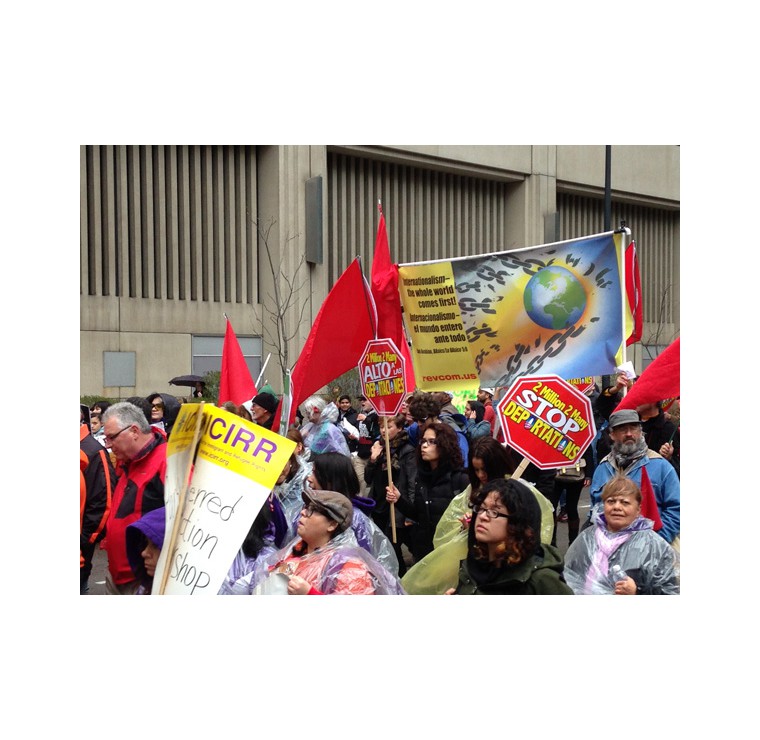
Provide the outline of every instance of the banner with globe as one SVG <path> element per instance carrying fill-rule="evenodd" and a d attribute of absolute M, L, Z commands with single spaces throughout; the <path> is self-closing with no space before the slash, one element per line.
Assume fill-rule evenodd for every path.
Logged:
<path fill-rule="evenodd" d="M 399 264 L 399 289 L 419 387 L 426 390 L 510 386 L 516 378 L 537 373 L 558 375 L 564 379 L 613 373 L 624 358 L 623 275 L 624 234 L 611 232 L 540 246 L 441 261 Z"/>

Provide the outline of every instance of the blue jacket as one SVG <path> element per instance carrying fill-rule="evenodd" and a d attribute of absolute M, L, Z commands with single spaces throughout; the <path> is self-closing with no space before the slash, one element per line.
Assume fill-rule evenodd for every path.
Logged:
<path fill-rule="evenodd" d="M 623 473 L 641 486 L 641 470 L 645 465 L 653 488 L 663 526 L 657 533 L 671 544 L 680 531 L 680 481 L 676 472 L 671 463 L 652 450 L 647 450 L 646 454 L 637 460 L 624 471 L 618 469 L 612 453 L 608 454 L 599 464 L 594 473 L 590 489 L 590 496 L 592 511 L 596 508 L 601 508 L 601 492 L 605 484 L 618 472 Z"/>

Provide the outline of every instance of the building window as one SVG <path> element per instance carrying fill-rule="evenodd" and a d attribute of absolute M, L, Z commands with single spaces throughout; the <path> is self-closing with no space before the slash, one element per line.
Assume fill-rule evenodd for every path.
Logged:
<path fill-rule="evenodd" d="M 221 371 L 222 356 L 224 340 L 224 336 L 211 336 L 193 335 L 192 340 L 192 373 L 203 376 L 206 372 Z M 252 378 L 255 382 L 261 370 L 262 342 L 261 337 L 246 337 L 237 335 L 238 342 L 242 351 Z"/>

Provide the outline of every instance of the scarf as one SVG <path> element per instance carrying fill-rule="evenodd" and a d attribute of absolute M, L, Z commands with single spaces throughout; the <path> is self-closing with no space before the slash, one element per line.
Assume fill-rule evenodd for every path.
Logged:
<path fill-rule="evenodd" d="M 644 455 L 648 449 L 646 441 L 643 434 L 632 453 L 622 453 L 613 447 L 612 453 L 615 461 L 619 469 L 624 470 L 630 465 L 636 461 Z"/>
<path fill-rule="evenodd" d="M 390 440 L 391 460 L 391 465 L 392 469 L 397 470 L 400 468 L 399 456 L 399 450 L 407 443 L 409 438 L 406 430 L 403 430 L 398 433 L 394 439 Z M 384 440 L 380 440 L 383 442 L 383 451 L 380 457 L 382 470 L 387 470 L 387 463 L 385 451 Z"/>
<path fill-rule="evenodd" d="M 585 593 L 596 593 L 595 584 L 605 583 L 608 573 L 610 556 L 635 533 L 630 528 L 617 532 L 611 532 L 606 528 L 606 523 L 601 514 L 600 521 L 594 528 L 594 535 L 596 547 L 593 554 L 591 563 L 586 577 L 585 588 Z"/>

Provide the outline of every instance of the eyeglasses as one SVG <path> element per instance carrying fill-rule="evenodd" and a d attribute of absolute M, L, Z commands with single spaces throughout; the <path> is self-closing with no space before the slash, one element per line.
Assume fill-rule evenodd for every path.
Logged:
<path fill-rule="evenodd" d="M 422 446 L 429 445 L 437 445 L 437 441 L 438 440 L 434 439 L 423 438 L 420 442 L 421 447 Z"/>
<path fill-rule="evenodd" d="M 153 404 L 152 405 L 152 409 L 162 409 L 164 408 L 164 404 L 162 403 L 155 403 Z"/>
<path fill-rule="evenodd" d="M 130 428 L 133 425 L 129 425 L 121 429 L 116 434 L 112 436 L 104 435 L 104 441 L 110 445 L 122 432 Z"/>
<path fill-rule="evenodd" d="M 481 513 L 485 515 L 487 519 L 492 520 L 498 518 L 504 518 L 509 519 L 510 515 L 501 512 L 495 509 L 485 508 L 478 505 L 474 505 L 472 510 L 474 515 L 477 516 Z"/>
<path fill-rule="evenodd" d="M 328 518 L 330 518 L 329 514 L 323 509 L 311 503 L 306 505 L 302 509 L 302 515 L 307 518 L 311 517 L 315 513 L 320 514 Z"/>

